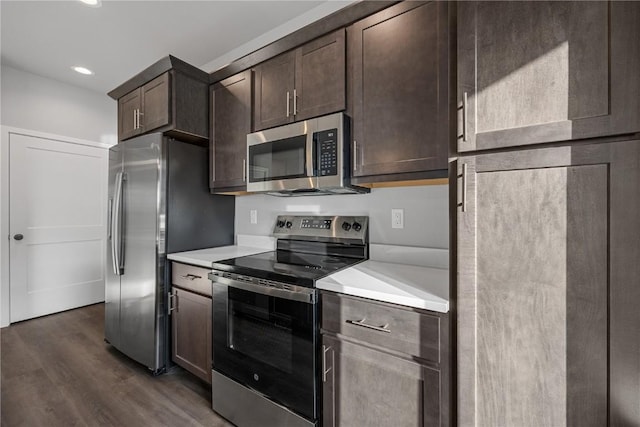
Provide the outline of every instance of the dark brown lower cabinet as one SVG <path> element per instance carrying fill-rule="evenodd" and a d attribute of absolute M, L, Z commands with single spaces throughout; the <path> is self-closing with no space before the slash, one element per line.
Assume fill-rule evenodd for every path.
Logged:
<path fill-rule="evenodd" d="M 203 296 L 193 292 L 174 287 L 172 292 L 173 296 L 172 327 L 172 359 L 175 363 L 211 384 L 211 359 L 212 322 L 211 309 L 212 301 L 211 297 Z"/>
<path fill-rule="evenodd" d="M 581 144 L 461 157 L 457 162 L 458 182 L 457 247 L 458 280 L 457 287 L 457 420 L 459 426 L 621 426 L 640 425 L 640 147 L 640 140 L 602 143 Z"/>
<path fill-rule="evenodd" d="M 449 374 L 448 315 L 322 291 L 322 353 L 321 357 L 323 389 L 322 427 L 386 427 L 390 426 L 415 427 L 437 427 L 449 425 Z"/>
<path fill-rule="evenodd" d="M 407 427 L 440 426 L 440 371 L 436 369 L 362 345 L 324 335 L 323 346 L 325 361 L 326 380 L 323 387 L 323 427 L 369 427 L 400 426 Z"/>

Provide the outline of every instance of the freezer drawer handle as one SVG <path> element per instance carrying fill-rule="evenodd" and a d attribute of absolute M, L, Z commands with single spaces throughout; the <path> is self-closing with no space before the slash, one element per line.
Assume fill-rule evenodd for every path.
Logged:
<path fill-rule="evenodd" d="M 380 326 L 376 326 L 365 323 L 366 318 L 364 318 L 360 320 L 346 320 L 346 323 L 370 329 L 381 332 L 387 333 L 391 333 L 391 330 L 387 328 L 389 327 L 388 323 Z"/>

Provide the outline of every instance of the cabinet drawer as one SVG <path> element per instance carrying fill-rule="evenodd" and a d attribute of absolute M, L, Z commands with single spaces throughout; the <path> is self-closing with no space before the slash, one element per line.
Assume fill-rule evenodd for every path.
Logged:
<path fill-rule="evenodd" d="M 354 338 L 363 342 L 393 350 L 440 364 L 440 318 L 436 315 L 430 315 L 384 303 L 378 303 L 363 299 L 336 294 L 322 292 L 322 327 L 324 331 L 340 334 L 346 337 Z"/>
<path fill-rule="evenodd" d="M 193 266 L 181 263 L 173 262 L 172 265 L 172 285 L 177 286 L 203 295 L 212 296 L 211 283 L 207 276 L 210 270 L 205 268 Z"/>

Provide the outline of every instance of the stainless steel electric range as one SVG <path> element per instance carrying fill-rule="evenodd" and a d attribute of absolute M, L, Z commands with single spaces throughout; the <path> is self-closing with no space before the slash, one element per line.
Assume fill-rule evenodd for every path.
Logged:
<path fill-rule="evenodd" d="M 314 281 L 368 258 L 368 216 L 278 216 L 273 234 L 277 239 L 277 249 L 274 251 L 216 262 L 209 277 L 213 283 L 213 348 L 212 407 L 218 413 L 240 427 L 267 426 L 317 426 L 320 414 L 319 317 L 318 296 Z"/>

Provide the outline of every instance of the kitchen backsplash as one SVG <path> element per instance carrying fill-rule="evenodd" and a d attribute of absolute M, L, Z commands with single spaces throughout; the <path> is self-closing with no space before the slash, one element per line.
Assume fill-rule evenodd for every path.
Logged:
<path fill-rule="evenodd" d="M 271 235 L 276 216 L 283 213 L 296 214 L 341 215 L 368 215 L 370 219 L 370 243 L 449 249 L 448 197 L 448 185 L 423 186 L 372 189 L 370 194 L 290 197 L 278 197 L 260 194 L 236 197 L 236 209 L 235 224 L 236 234 Z M 404 228 L 392 228 L 392 209 L 403 209 Z M 251 224 L 253 210 L 257 219 L 257 223 Z"/>

